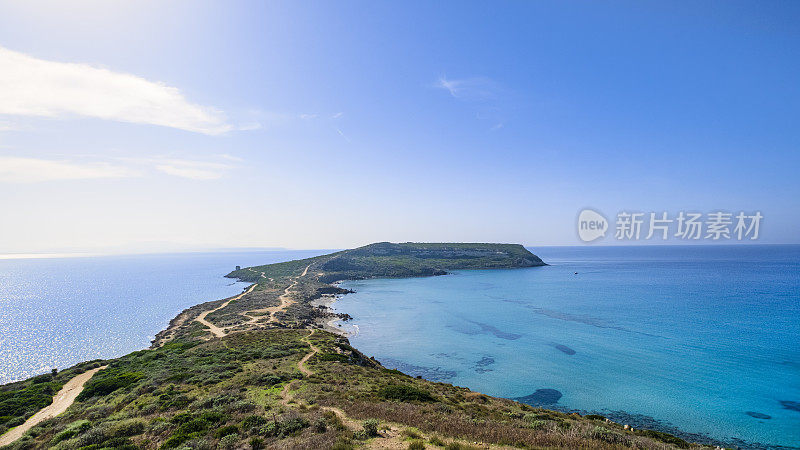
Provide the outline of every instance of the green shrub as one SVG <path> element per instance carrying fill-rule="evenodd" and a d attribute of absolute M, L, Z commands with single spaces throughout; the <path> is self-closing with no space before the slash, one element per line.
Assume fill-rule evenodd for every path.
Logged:
<path fill-rule="evenodd" d="M 82 401 L 95 396 L 101 396 L 109 394 L 115 390 L 129 386 L 144 378 L 144 374 L 137 372 L 123 372 L 106 369 L 106 371 L 100 371 L 86 384 L 82 392 L 78 395 L 77 400 Z"/>
<path fill-rule="evenodd" d="M 409 385 L 389 385 L 382 387 L 377 394 L 382 398 L 390 400 L 409 401 L 431 402 L 436 400 L 428 392 Z"/>
<path fill-rule="evenodd" d="M 237 434 L 237 436 L 239 432 L 239 428 L 235 425 L 230 425 L 220 428 L 214 432 L 214 436 L 219 439 L 224 437 L 228 435 Z"/>
<path fill-rule="evenodd" d="M 402 431 L 401 434 L 406 437 L 413 440 L 422 439 L 423 437 L 418 431 L 418 430 L 411 428 L 407 428 Z"/>
<path fill-rule="evenodd" d="M 353 450 L 355 447 L 352 442 L 348 439 L 344 437 L 340 437 L 334 444 L 331 448 L 331 450 Z"/>
<path fill-rule="evenodd" d="M 304 418 L 296 417 L 297 418 L 292 418 L 279 422 L 281 433 L 284 436 L 292 434 L 303 429 L 308 426 L 308 422 Z"/>
<path fill-rule="evenodd" d="M 264 448 L 264 440 L 260 438 L 256 437 L 252 437 L 249 442 L 252 449 L 255 450 L 259 450 Z"/>
<path fill-rule="evenodd" d="M 239 440 L 238 434 L 230 434 L 225 436 L 221 439 L 219 443 L 219 447 L 223 449 L 231 449 L 235 447 Z"/>
<path fill-rule="evenodd" d="M 436 446 L 443 447 L 446 445 L 444 441 L 442 441 L 442 439 L 437 436 L 432 436 L 429 441 L 431 444 Z"/>
<path fill-rule="evenodd" d="M 227 420 L 227 416 L 223 413 L 219 411 L 213 410 L 209 410 L 211 411 L 206 411 L 202 413 L 200 417 L 210 423 L 215 424 Z"/>
<path fill-rule="evenodd" d="M 50 375 L 43 375 L 33 380 L 41 379 L 37 382 L 28 382 L 26 386 L 17 390 L 0 390 L 0 415 L 4 420 L 0 421 L 10 428 L 24 423 L 25 419 L 33 414 L 37 411 L 51 404 L 53 395 L 62 386 L 58 383 L 46 381 L 43 377 L 50 377 Z"/>
<path fill-rule="evenodd" d="M 269 421 L 265 417 L 257 415 L 252 415 L 247 417 L 243 420 L 241 425 L 243 430 L 247 430 L 255 427 L 259 427 L 264 425 Z"/>
<path fill-rule="evenodd" d="M 89 429 L 90 425 L 89 421 L 85 420 L 79 420 L 71 423 L 62 431 L 56 434 L 51 441 L 51 445 L 55 445 L 57 443 L 71 438 Z"/>
<path fill-rule="evenodd" d="M 192 414 L 188 412 L 182 412 L 175 415 L 171 418 L 170 417 L 170 422 L 177 424 L 182 424 L 192 420 L 194 418 L 193 414 Z"/>
<path fill-rule="evenodd" d="M 648 437 L 655 440 L 674 445 L 680 448 L 689 448 L 690 444 L 686 441 L 670 434 L 653 430 L 637 430 L 635 433 L 636 435 Z"/>
<path fill-rule="evenodd" d="M 209 426 L 209 423 L 203 419 L 194 419 L 179 425 L 177 432 L 179 433 L 183 433 L 187 434 L 203 432 L 207 430 Z"/>
<path fill-rule="evenodd" d="M 336 353 L 321 353 L 316 356 L 321 361 L 332 361 L 345 362 L 350 361 L 348 357 L 344 355 Z"/>
<path fill-rule="evenodd" d="M 424 450 L 425 446 L 423 442 L 418 440 L 416 441 L 412 441 L 408 446 L 408 450 Z"/>
<path fill-rule="evenodd" d="M 532 429 L 536 429 L 543 428 L 546 424 L 547 422 L 543 420 L 532 420 L 527 423 L 527 427 Z"/>
<path fill-rule="evenodd" d="M 362 425 L 364 434 L 368 437 L 374 437 L 378 436 L 378 429 L 379 421 L 376 419 L 369 419 L 364 421 Z"/>
<path fill-rule="evenodd" d="M 111 437 L 127 437 L 137 435 L 143 433 L 145 428 L 145 422 L 140 419 L 127 419 L 119 421 L 110 424 L 108 434 Z"/>

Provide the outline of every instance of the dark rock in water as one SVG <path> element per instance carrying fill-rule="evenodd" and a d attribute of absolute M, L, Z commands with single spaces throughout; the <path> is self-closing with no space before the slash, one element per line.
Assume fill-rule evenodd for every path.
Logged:
<path fill-rule="evenodd" d="M 446 381 L 457 376 L 457 372 L 439 367 L 430 367 L 413 365 L 396 359 L 387 358 L 380 361 L 386 367 L 396 369 L 409 375 L 416 377 L 420 377 L 432 381 Z"/>
<path fill-rule="evenodd" d="M 478 366 L 487 366 L 495 363 L 495 359 L 493 357 L 489 356 L 485 356 L 476 362 L 477 367 Z"/>
<path fill-rule="evenodd" d="M 554 389 L 546 388 L 544 389 L 538 389 L 532 394 L 526 396 L 515 398 L 513 400 L 528 404 L 533 406 L 550 405 L 557 403 L 562 396 L 561 392 Z"/>
<path fill-rule="evenodd" d="M 761 419 L 771 419 L 771 416 L 762 413 L 750 411 L 747 411 L 744 413 L 754 418 Z"/>
<path fill-rule="evenodd" d="M 555 348 L 568 355 L 575 355 L 576 351 L 564 345 L 560 344 L 554 344 Z"/>
<path fill-rule="evenodd" d="M 782 400 L 780 402 L 784 409 L 786 409 L 800 412 L 800 402 L 796 401 L 792 401 Z"/>
<path fill-rule="evenodd" d="M 495 359 L 490 356 L 483 356 L 480 360 L 476 361 L 475 366 L 475 372 L 480 373 L 484 373 L 493 371 L 494 370 L 487 367 L 495 363 Z"/>
<path fill-rule="evenodd" d="M 522 336 L 521 334 L 511 333 L 503 331 L 491 325 L 475 321 L 469 321 L 481 328 L 481 332 L 493 334 L 496 337 L 507 340 L 515 340 L 521 338 Z"/>
<path fill-rule="evenodd" d="M 317 296 L 326 295 L 326 294 L 341 295 L 346 294 L 355 293 L 355 291 L 348 289 L 344 289 L 337 286 L 326 286 L 317 289 Z"/>

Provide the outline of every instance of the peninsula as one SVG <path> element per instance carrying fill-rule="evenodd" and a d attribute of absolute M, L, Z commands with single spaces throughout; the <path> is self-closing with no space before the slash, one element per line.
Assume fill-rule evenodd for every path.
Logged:
<path fill-rule="evenodd" d="M 63 371 L 0 386 L 0 444 L 4 448 L 115 449 L 245 449 L 276 448 L 321 449 L 380 448 L 408 449 L 539 448 L 655 449 L 701 447 L 665 433 L 633 429 L 598 416 L 583 416 L 541 409 L 507 399 L 495 398 L 464 388 L 412 377 L 386 367 L 351 346 L 347 339 L 326 324 L 337 316 L 314 300 L 349 292 L 335 285 L 336 280 L 443 275 L 453 270 L 536 267 L 546 264 L 522 246 L 510 244 L 378 243 L 312 258 L 240 269 L 226 275 L 252 284 L 236 297 L 203 303 L 182 311 L 154 340 L 151 348 L 110 360 L 85 362 Z M 81 380 L 80 392 L 62 413 L 35 423 L 32 417 L 52 403 L 55 395 L 86 373 Z"/>

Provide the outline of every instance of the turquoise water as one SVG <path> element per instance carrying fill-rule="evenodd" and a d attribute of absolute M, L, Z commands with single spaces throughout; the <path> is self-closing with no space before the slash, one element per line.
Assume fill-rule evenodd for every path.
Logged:
<path fill-rule="evenodd" d="M 552 266 L 517 270 L 461 271 L 449 276 L 412 279 L 388 279 L 346 282 L 342 285 L 358 292 L 342 297 L 334 308 L 353 317 L 344 327 L 352 333 L 352 345 L 388 366 L 434 380 L 444 381 L 501 397 L 518 398 L 546 407 L 598 412 L 637 426 L 696 433 L 745 447 L 760 447 L 756 444 L 800 446 L 800 410 L 800 367 L 800 246 L 727 246 L 723 247 L 596 247 L 531 249 Z"/>
<path fill-rule="evenodd" d="M 166 327 L 169 321 L 185 308 L 204 302 L 235 295 L 247 285 L 222 277 L 237 265 L 246 266 L 291 260 L 326 253 L 318 251 L 250 251 L 78 258 L 0 260 L 0 384 L 24 378 L 56 368 L 65 368 L 84 360 L 115 357 L 148 347 L 155 334 Z"/>

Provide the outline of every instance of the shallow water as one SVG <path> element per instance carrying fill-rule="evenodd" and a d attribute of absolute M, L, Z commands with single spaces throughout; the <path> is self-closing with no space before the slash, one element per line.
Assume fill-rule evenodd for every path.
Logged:
<path fill-rule="evenodd" d="M 223 277 L 237 265 L 246 266 L 291 260 L 327 253 L 323 251 L 250 251 L 78 258 L 0 260 L 0 384 L 48 371 L 53 367 L 64 368 L 85 360 L 115 357 L 148 347 L 155 334 L 165 328 L 171 319 L 184 309 L 197 304 L 238 294 L 246 285 Z"/>
<path fill-rule="evenodd" d="M 596 247 L 531 249 L 552 266 L 517 270 L 461 271 L 446 277 L 356 281 L 343 283 L 343 287 L 357 290 L 335 304 L 336 311 L 349 313 L 354 319 L 343 326 L 352 333 L 352 345 L 390 367 L 502 397 L 515 398 L 543 406 L 597 412 L 640 426 L 667 429 L 671 426 L 730 442 L 737 439 L 752 443 L 800 446 L 800 412 L 796 408 L 800 395 L 800 246 L 730 246 L 722 247 Z"/>

